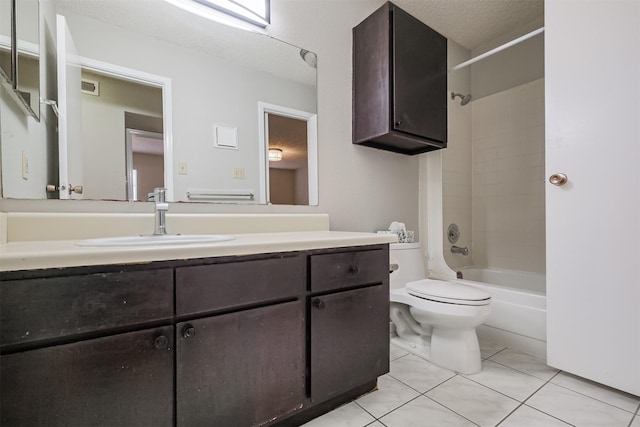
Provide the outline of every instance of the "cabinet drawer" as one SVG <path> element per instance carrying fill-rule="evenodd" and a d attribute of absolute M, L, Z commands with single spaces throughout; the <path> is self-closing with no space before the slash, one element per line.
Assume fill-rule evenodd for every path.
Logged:
<path fill-rule="evenodd" d="M 357 251 L 315 255 L 311 255 L 311 292 L 319 292 L 366 284 L 381 283 L 389 280 L 389 259 L 388 250 L 380 249 Z"/>
<path fill-rule="evenodd" d="M 173 313 L 173 278 L 171 269 L 122 272 L 61 277 L 5 281 L 0 284 L 0 341 L 3 348 L 9 345 L 22 344 L 47 339 L 85 333 L 164 319 L 170 319 Z"/>
<path fill-rule="evenodd" d="M 299 255 L 290 257 L 248 261 L 178 268 L 176 270 L 176 312 L 177 316 L 219 310 L 256 303 L 296 296 L 304 292 L 306 273 L 304 258 Z"/>

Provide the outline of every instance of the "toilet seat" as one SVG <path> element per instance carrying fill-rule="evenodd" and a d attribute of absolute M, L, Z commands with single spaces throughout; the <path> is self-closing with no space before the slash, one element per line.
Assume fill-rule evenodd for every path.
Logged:
<path fill-rule="evenodd" d="M 489 293 L 481 289 L 466 285 L 430 279 L 424 279 L 406 283 L 406 290 L 408 294 L 418 298 L 444 303 L 471 306 L 490 305 L 491 297 Z"/>

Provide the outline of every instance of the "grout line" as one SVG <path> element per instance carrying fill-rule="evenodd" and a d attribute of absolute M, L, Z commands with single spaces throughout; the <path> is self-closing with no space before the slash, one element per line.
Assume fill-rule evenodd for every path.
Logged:
<path fill-rule="evenodd" d="M 640 419 L 640 403 L 636 409 L 635 414 L 631 419 L 628 426 L 626 427 L 631 427 L 634 422 L 636 419 Z"/>
<path fill-rule="evenodd" d="M 468 421 L 477 426 L 479 426 L 480 425 L 476 423 L 448 407 L 437 401 L 433 399 L 428 396 L 423 395 L 424 397 L 441 406 L 451 412 L 455 414 Z"/>
<path fill-rule="evenodd" d="M 579 391 L 562 385 L 557 383 L 551 383 L 555 386 L 565 389 L 591 399 L 613 407 L 624 411 L 632 414 L 636 414 L 640 408 L 640 404 L 636 410 L 631 410 L 625 409 L 613 404 L 592 396 L 583 393 Z M 597 383 L 595 384 L 606 390 L 608 386 L 601 385 Z M 619 390 L 610 388 L 612 391 L 617 392 L 626 393 Z M 561 370 L 558 374 L 562 372 Z"/>

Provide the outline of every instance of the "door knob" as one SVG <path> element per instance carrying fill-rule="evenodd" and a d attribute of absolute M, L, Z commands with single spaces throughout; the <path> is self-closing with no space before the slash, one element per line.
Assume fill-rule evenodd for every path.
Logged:
<path fill-rule="evenodd" d="M 558 186 L 562 186 L 566 184 L 568 180 L 567 176 L 566 175 L 562 173 L 557 173 L 559 174 L 554 174 L 549 177 L 549 182 L 554 185 Z"/>

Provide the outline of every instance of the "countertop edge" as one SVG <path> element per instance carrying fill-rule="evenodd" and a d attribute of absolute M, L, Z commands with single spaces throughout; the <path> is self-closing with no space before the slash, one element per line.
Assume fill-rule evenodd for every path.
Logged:
<path fill-rule="evenodd" d="M 35 241 L 0 244 L 0 268 L 2 272 L 86 266 L 122 264 L 134 264 L 147 262 L 259 254 L 308 250 L 393 243 L 397 241 L 397 236 L 393 234 L 384 234 L 353 232 L 325 231 L 308 231 L 310 232 L 259 233 L 234 235 L 235 240 L 224 242 L 201 244 L 129 247 L 82 247 L 74 245 L 78 240 L 54 241 Z"/>

